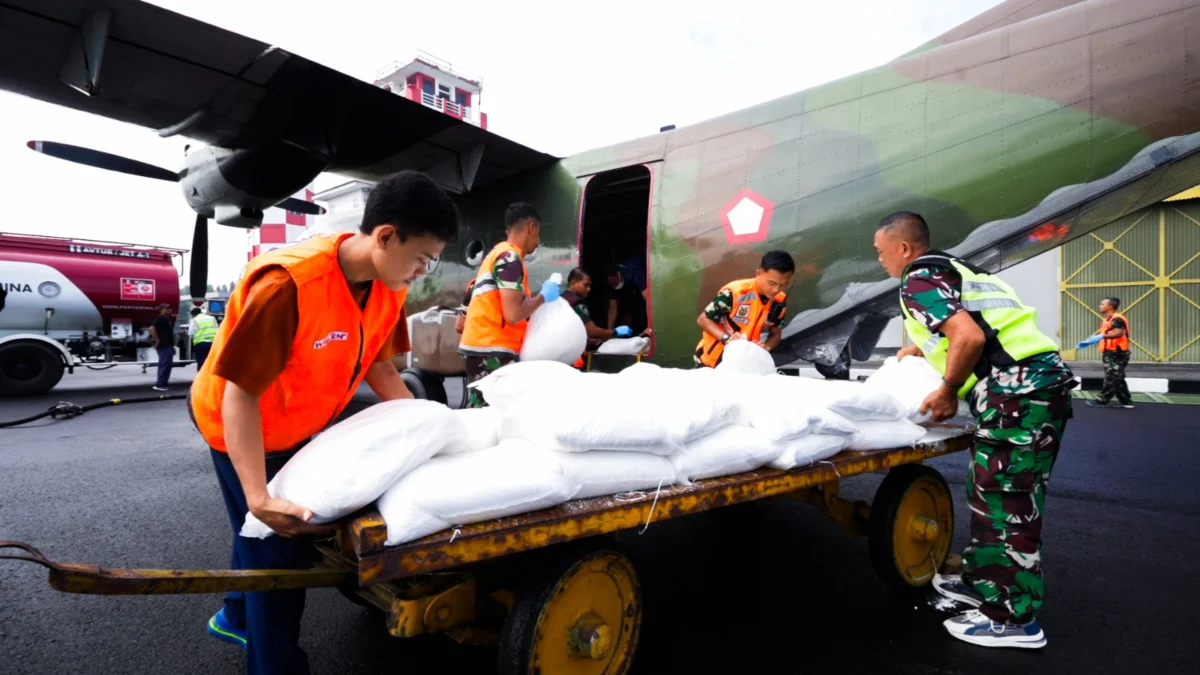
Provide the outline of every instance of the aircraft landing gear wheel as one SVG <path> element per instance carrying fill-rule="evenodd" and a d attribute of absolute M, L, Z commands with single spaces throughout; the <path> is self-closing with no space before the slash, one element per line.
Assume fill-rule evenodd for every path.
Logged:
<path fill-rule="evenodd" d="M 935 572 L 941 568 L 948 554 L 953 536 L 954 519 L 952 499 L 946 482 L 939 472 L 927 466 L 910 464 L 896 467 L 889 472 L 876 492 L 870 518 L 868 543 L 873 564 L 882 580 L 898 590 L 913 590 L 922 588 L 932 581 Z"/>
<path fill-rule="evenodd" d="M 524 590 L 517 593 L 501 634 L 498 667 L 499 675 L 528 675 L 534 673 L 562 675 L 623 675 L 629 671 L 639 636 L 642 614 L 640 586 L 632 563 L 608 542 L 575 549 L 575 553 L 540 571 Z"/>
<path fill-rule="evenodd" d="M 447 405 L 447 394 L 441 377 L 420 368 L 410 368 L 401 372 L 402 379 L 415 398 L 434 401 Z"/>
<path fill-rule="evenodd" d="M 0 346 L 0 395 L 27 396 L 43 394 L 58 384 L 64 373 L 65 368 L 61 356 L 48 346 L 34 341 L 15 341 Z"/>

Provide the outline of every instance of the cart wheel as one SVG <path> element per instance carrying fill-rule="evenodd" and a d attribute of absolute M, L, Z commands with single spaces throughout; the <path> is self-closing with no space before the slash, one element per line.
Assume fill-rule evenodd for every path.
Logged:
<path fill-rule="evenodd" d="M 947 483 L 938 471 L 926 466 L 911 464 L 893 468 L 885 478 L 876 493 L 870 519 L 868 543 L 876 571 L 885 582 L 898 589 L 907 590 L 921 588 L 928 584 L 947 556 L 953 535 L 953 506 Z"/>
<path fill-rule="evenodd" d="M 642 615 L 640 587 L 632 563 L 609 542 L 597 542 L 547 567 L 521 591 L 517 593 L 501 634 L 498 668 L 499 675 L 525 675 L 533 673 L 604 675 L 621 675 L 629 671 L 639 635 Z"/>
<path fill-rule="evenodd" d="M 416 399 L 428 400 L 446 404 L 447 396 L 443 382 L 441 377 L 420 368 L 410 368 L 401 372 L 401 376 L 406 385 Z"/>

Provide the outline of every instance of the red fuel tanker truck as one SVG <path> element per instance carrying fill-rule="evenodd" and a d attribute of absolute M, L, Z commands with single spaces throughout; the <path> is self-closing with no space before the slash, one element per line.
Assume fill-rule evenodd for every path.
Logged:
<path fill-rule="evenodd" d="M 153 346 L 148 327 L 163 303 L 172 307 L 173 323 L 179 312 L 183 250 L 33 235 L 0 233 L 0 395 L 33 395 L 47 392 L 75 367 L 147 363 L 138 356 Z M 155 363 L 154 351 L 150 349 L 148 359 Z"/>

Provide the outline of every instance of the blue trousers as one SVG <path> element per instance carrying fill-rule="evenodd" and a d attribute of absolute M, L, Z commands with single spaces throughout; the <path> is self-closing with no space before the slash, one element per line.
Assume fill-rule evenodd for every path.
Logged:
<path fill-rule="evenodd" d="M 158 360 L 157 367 L 157 377 L 156 386 L 163 387 L 167 387 L 175 356 L 174 347 L 156 348 Z"/>
<path fill-rule="evenodd" d="M 310 673 L 307 657 L 298 642 L 305 601 L 305 590 L 296 590 L 226 594 L 224 601 L 225 616 L 236 628 L 245 628 L 247 636 L 247 675 L 283 674 L 306 675 Z M 239 536 L 248 509 L 246 499 L 232 462 L 225 453 L 210 450 L 233 530 L 231 569 L 307 569 L 314 565 L 316 552 L 309 537 L 285 538 L 275 534 L 262 540 Z M 270 453 L 266 454 L 266 475 L 268 482 L 296 451 Z"/>

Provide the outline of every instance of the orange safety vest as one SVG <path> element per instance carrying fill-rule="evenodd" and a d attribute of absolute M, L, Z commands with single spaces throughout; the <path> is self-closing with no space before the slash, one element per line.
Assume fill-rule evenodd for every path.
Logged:
<path fill-rule="evenodd" d="M 459 346 L 459 353 L 480 356 L 499 354 L 518 355 L 529 323 L 524 320 L 515 324 L 507 324 L 504 318 L 500 294 L 492 269 L 497 258 L 505 252 L 515 252 L 522 265 L 522 285 L 525 297 L 530 297 L 527 272 L 523 260 L 523 254 L 517 246 L 505 241 L 496 245 L 484 260 L 477 275 Z"/>
<path fill-rule="evenodd" d="M 260 398 L 264 446 L 267 453 L 288 450 L 323 430 L 340 414 L 356 392 L 376 354 L 385 345 L 396 326 L 404 306 L 408 289 L 393 292 L 379 281 L 374 281 L 364 310 L 360 310 L 339 267 L 337 253 L 340 243 L 354 233 L 344 233 L 318 236 L 297 244 L 258 256 L 248 265 L 241 283 L 229 299 L 225 318 L 211 348 L 209 361 L 217 362 L 230 334 L 238 322 L 253 282 L 269 265 L 283 267 L 296 284 L 299 321 L 285 370 Z M 227 379 L 216 376 L 211 368 L 203 368 L 197 375 L 190 390 L 195 421 L 207 443 L 214 449 L 227 452 L 222 414 L 222 405 Z M 240 344 L 229 347 L 247 350 L 260 349 L 263 345 Z"/>
<path fill-rule="evenodd" d="M 1125 334 L 1118 338 L 1112 339 L 1106 338 L 1101 340 L 1099 344 L 1099 349 L 1101 352 L 1110 351 L 1129 351 L 1131 330 L 1128 318 L 1119 313 L 1114 313 L 1111 317 L 1107 318 L 1102 321 L 1100 332 L 1104 334 L 1111 330 L 1113 320 L 1117 318 L 1123 319 L 1125 323 Z"/>
<path fill-rule="evenodd" d="M 733 304 L 729 318 L 735 330 L 751 341 L 765 342 L 764 329 L 773 306 L 783 304 L 786 300 L 786 294 L 781 292 L 765 303 L 761 301 L 757 288 L 755 279 L 745 279 L 732 282 L 722 288 L 721 292 L 730 291 L 733 298 Z M 715 367 L 719 362 L 725 346 L 720 340 L 703 330 L 697 349 L 701 362 L 708 367 Z"/>

